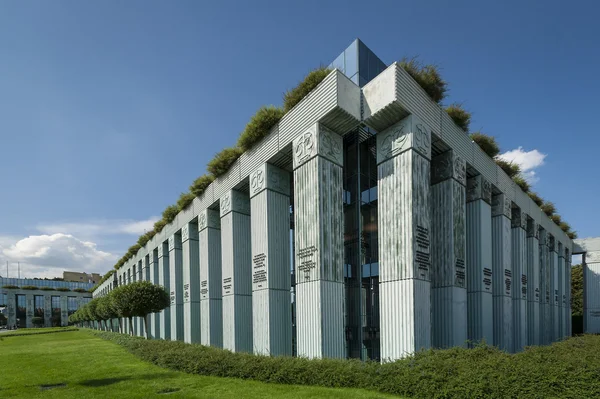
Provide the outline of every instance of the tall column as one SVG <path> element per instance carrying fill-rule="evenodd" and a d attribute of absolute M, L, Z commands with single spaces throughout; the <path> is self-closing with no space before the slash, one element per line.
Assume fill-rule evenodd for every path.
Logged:
<path fill-rule="evenodd" d="M 516 352 L 521 351 L 528 345 L 527 320 L 527 282 L 528 278 L 527 269 L 527 228 L 528 218 L 526 213 L 522 212 L 520 208 L 512 208 L 512 219 L 511 240 L 513 285 L 512 290 L 513 314 L 513 325 L 514 337 L 513 335 L 514 349 Z"/>
<path fill-rule="evenodd" d="M 540 325 L 540 270 L 539 247 L 539 224 L 530 217 L 527 223 L 527 277 L 527 323 L 528 345 L 540 345 L 540 335 L 539 331 Z"/>
<path fill-rule="evenodd" d="M 565 294 L 566 292 L 565 301 L 565 311 L 566 333 L 566 337 L 568 338 L 572 336 L 572 327 L 571 304 L 571 256 L 569 248 L 565 248 Z"/>
<path fill-rule="evenodd" d="M 68 326 L 68 297 L 63 295 L 64 296 L 60 296 L 61 316 L 61 326 Z"/>
<path fill-rule="evenodd" d="M 293 142 L 294 182 L 294 223 L 295 273 L 296 283 L 295 287 L 297 346 L 297 356 L 312 358 L 345 358 L 343 259 L 343 142 L 341 137 L 316 123 Z"/>
<path fill-rule="evenodd" d="M 261 167 L 250 175 L 252 262 L 253 345 L 255 354 L 279 356 L 280 355 L 292 356 L 292 342 L 291 299 L 290 290 L 291 286 L 290 255 L 290 185 L 288 172 L 264 163 Z"/>
<path fill-rule="evenodd" d="M 230 190 L 221 197 L 220 202 L 222 258 L 223 343 L 223 347 L 234 352 L 252 352 L 253 339 L 252 328 L 252 273 L 251 250 L 250 202 L 247 194 L 234 190 Z"/>
<path fill-rule="evenodd" d="M 514 352 L 513 327 L 512 287 L 511 242 L 511 227 L 512 205 L 510 199 L 504 194 L 500 194 L 492 196 L 492 269 L 494 277 L 493 281 L 494 331 L 494 345 L 509 352 Z"/>
<path fill-rule="evenodd" d="M 549 309 L 550 310 L 549 317 L 549 344 L 558 339 L 558 312 L 557 307 L 558 303 L 557 292 L 558 278 L 557 269 L 558 257 L 555 238 L 553 235 L 549 235 L 549 276 L 549 290 L 550 294 Z"/>
<path fill-rule="evenodd" d="M 164 242 L 158 245 L 158 271 L 159 285 L 163 286 L 166 290 L 170 290 L 171 285 L 170 281 L 169 262 L 169 257 L 168 244 Z M 171 310 L 169 306 L 159 313 L 159 331 L 158 338 L 165 340 L 171 340 Z"/>
<path fill-rule="evenodd" d="M 142 261 L 143 266 L 142 279 L 144 281 L 151 282 L 151 278 L 152 278 L 150 270 L 149 261 L 149 255 L 145 255 Z M 153 332 L 151 328 L 151 318 L 153 317 L 153 313 L 146 316 L 146 322 L 142 318 L 142 322 L 144 329 L 144 333 L 147 335 L 148 339 L 153 338 Z M 146 324 L 143 323 L 147 323 L 147 330 L 146 332 Z"/>
<path fill-rule="evenodd" d="M 44 326 L 47 327 L 52 327 L 52 318 L 51 299 L 51 295 L 44 295 Z"/>
<path fill-rule="evenodd" d="M 548 233 L 544 229 L 540 227 L 539 240 L 540 279 L 540 323 L 539 332 L 540 336 L 539 340 L 541 345 L 545 345 L 549 344 L 548 335 L 548 330 L 549 326 L 547 318 L 548 318 L 547 306 L 549 302 L 549 282 L 547 274 L 549 253 L 548 248 Z"/>
<path fill-rule="evenodd" d="M 219 210 L 207 209 L 198 214 L 200 265 L 200 326 L 201 332 L 200 336 L 202 345 L 217 347 L 223 347 L 223 323 L 222 300 L 222 268 L 220 219 Z"/>
<path fill-rule="evenodd" d="M 492 242 L 491 183 L 479 175 L 467 180 L 466 230 L 467 250 L 467 309 L 468 341 L 475 343 L 485 341 L 488 345 L 493 345 L 493 324 L 492 273 Z"/>
<path fill-rule="evenodd" d="M 7 320 L 8 326 L 14 327 L 17 323 L 16 318 L 16 309 L 17 305 L 16 296 L 15 292 L 12 290 L 8 290 L 7 293 L 7 312 L 8 310 Z"/>
<path fill-rule="evenodd" d="M 200 271 L 199 256 L 198 225 L 195 223 L 186 223 L 182 228 L 181 232 L 183 259 L 183 312 L 184 342 L 189 343 L 200 343 Z"/>
<path fill-rule="evenodd" d="M 182 243 L 181 234 L 177 233 L 170 236 L 168 240 L 169 250 L 170 293 L 171 301 L 171 340 L 176 340 L 183 341 L 184 336 L 183 329 L 183 266 Z"/>
<path fill-rule="evenodd" d="M 465 214 L 466 210 L 466 162 L 450 150 L 433 158 L 431 162 L 431 313 L 432 346 L 439 348 L 467 345 L 467 309 L 466 238 Z"/>
<path fill-rule="evenodd" d="M 32 319 L 34 316 L 34 295 L 29 293 L 26 294 L 26 328 L 32 328 L 33 326 Z"/>
<path fill-rule="evenodd" d="M 392 361 L 431 346 L 430 217 L 430 186 L 431 130 L 413 114 L 377 135 L 378 189 L 378 221 L 379 237 L 381 357 L 383 361 Z"/>
<path fill-rule="evenodd" d="M 566 333 L 564 313 L 564 300 L 565 296 L 564 292 L 565 275 L 564 270 L 565 266 L 564 261 L 564 249 L 562 243 L 557 241 L 556 244 L 558 254 L 557 267 L 557 276 L 558 286 L 556 294 L 558 302 L 557 305 L 557 311 L 558 329 L 557 333 L 556 340 L 561 340 L 565 337 Z"/>
<path fill-rule="evenodd" d="M 160 282 L 158 268 L 158 254 L 156 249 L 150 249 L 147 259 L 150 276 L 150 281 L 154 284 L 160 285 Z M 160 312 L 150 314 L 149 324 L 150 336 L 154 339 L 160 338 L 160 333 L 159 329 L 160 323 Z"/>

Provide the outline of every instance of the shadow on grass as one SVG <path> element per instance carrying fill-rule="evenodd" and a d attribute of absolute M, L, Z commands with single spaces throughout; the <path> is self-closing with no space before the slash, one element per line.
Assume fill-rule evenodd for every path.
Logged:
<path fill-rule="evenodd" d="M 167 378 L 173 378 L 173 376 L 167 373 L 162 374 L 148 374 L 136 376 L 126 376 L 110 378 L 98 379 L 93 379 L 85 380 L 79 383 L 79 385 L 90 387 L 101 387 L 110 385 L 124 381 L 135 380 L 150 380 L 159 379 L 163 380 Z"/>

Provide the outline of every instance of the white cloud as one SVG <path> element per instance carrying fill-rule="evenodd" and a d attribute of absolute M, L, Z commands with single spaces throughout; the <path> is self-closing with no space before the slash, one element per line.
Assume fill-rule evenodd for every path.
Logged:
<path fill-rule="evenodd" d="M 515 163 L 519 165 L 521 169 L 523 177 L 532 184 L 536 183 L 539 179 L 535 170 L 544 164 L 545 159 L 547 155 L 542 153 L 536 149 L 529 151 L 524 151 L 520 145 L 518 148 L 498 155 L 498 157 L 506 161 Z"/>
<path fill-rule="evenodd" d="M 160 219 L 157 215 L 148 219 L 140 221 L 130 220 L 104 220 L 83 222 L 69 223 L 41 224 L 36 227 L 38 231 L 45 234 L 68 233 L 79 237 L 83 237 L 87 239 L 96 237 L 100 235 L 112 235 L 119 234 L 140 235 L 152 229 L 155 222 Z"/>
<path fill-rule="evenodd" d="M 21 277 L 61 277 L 64 270 L 95 272 L 103 273 L 111 267 L 116 260 L 117 256 L 108 252 L 98 250 L 95 242 L 83 241 L 69 234 L 54 234 L 50 235 L 36 235 L 16 240 L 9 237 L 0 237 L 0 269 L 5 276 L 5 263 L 9 261 L 10 277 L 17 277 L 17 262 L 19 262 L 21 271 Z"/>

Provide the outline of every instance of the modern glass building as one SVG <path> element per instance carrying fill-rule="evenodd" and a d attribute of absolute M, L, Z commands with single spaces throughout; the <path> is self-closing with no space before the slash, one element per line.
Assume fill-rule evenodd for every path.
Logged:
<path fill-rule="evenodd" d="M 153 238 L 94 292 L 95 296 L 106 295 L 117 286 L 145 279 L 165 286 L 171 294 L 171 307 L 149 318 L 150 337 L 195 342 L 241 352 L 273 355 L 394 360 L 423 348 L 460 346 L 483 340 L 515 353 L 526 345 L 546 344 L 570 334 L 569 267 L 573 242 L 537 206 L 469 137 L 397 62 L 387 65 L 357 39 L 331 63 L 332 72 L 282 119 L 267 137 L 240 157 L 223 176 L 216 178 L 202 195 Z M 135 320 L 133 330 L 143 335 L 143 322 Z"/>

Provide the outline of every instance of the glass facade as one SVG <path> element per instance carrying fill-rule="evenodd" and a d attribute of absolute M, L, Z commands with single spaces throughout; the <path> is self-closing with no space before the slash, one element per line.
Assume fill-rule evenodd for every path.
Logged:
<path fill-rule="evenodd" d="M 26 296 L 24 295 L 16 295 L 16 302 L 17 306 L 16 313 L 16 323 L 19 328 L 25 328 L 26 326 L 26 312 L 27 308 L 26 303 Z"/>
<path fill-rule="evenodd" d="M 7 298 L 7 294 L 5 293 L 1 294 L 0 295 L 0 306 L 6 306 L 8 305 Z"/>
<path fill-rule="evenodd" d="M 61 325 L 61 308 L 60 297 L 58 296 L 52 296 L 51 299 L 51 307 L 52 315 L 51 319 L 52 321 L 52 326 L 56 327 Z"/>
<path fill-rule="evenodd" d="M 0 277 L 0 287 L 7 285 L 12 285 L 20 287 L 23 286 L 52 287 L 50 288 L 67 288 L 72 290 L 78 288 L 88 290 L 94 287 L 94 283 L 73 282 L 57 281 L 53 280 L 35 279 L 28 279 L 10 278 Z"/>
<path fill-rule="evenodd" d="M 36 295 L 34 297 L 34 317 L 44 317 L 44 296 Z"/>
<path fill-rule="evenodd" d="M 341 71 L 356 84 L 362 87 L 388 67 L 383 61 L 381 61 L 361 40 L 357 39 L 328 66 L 331 68 L 336 68 Z"/>
<path fill-rule="evenodd" d="M 78 310 L 78 302 L 76 297 L 68 297 L 67 303 L 68 309 L 68 315 L 70 316 Z"/>

